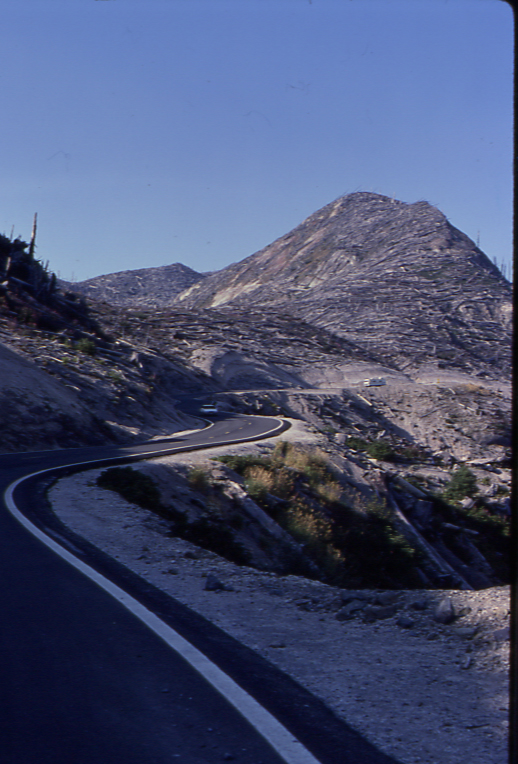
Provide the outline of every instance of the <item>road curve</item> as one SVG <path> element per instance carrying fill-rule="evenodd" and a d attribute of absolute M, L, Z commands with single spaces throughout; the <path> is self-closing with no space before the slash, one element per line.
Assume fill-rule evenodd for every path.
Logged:
<path fill-rule="evenodd" d="M 2 539 L 0 605 L 3 626 L 0 630 L 0 655 L 10 657 L 0 663 L 0 764 L 121 764 L 167 764 L 178 761 L 195 764 L 232 760 L 244 764 L 360 764 L 394 763 L 336 718 L 325 706 L 274 667 L 187 608 L 145 582 L 62 525 L 50 511 L 44 495 L 45 484 L 58 473 L 279 435 L 289 426 L 281 420 L 267 417 L 235 416 L 218 419 L 206 428 L 188 435 L 121 448 L 105 447 L 0 455 L 0 487 L 5 494 L 0 529 Z"/>

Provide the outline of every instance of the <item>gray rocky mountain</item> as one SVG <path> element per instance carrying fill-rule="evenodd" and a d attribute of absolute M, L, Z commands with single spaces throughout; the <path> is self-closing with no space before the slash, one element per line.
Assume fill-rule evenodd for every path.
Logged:
<path fill-rule="evenodd" d="M 58 280 L 59 286 L 82 294 L 93 299 L 108 302 L 114 305 L 125 306 L 139 306 L 151 308 L 170 304 L 179 293 L 187 289 L 204 278 L 206 274 L 201 274 L 180 263 L 165 266 L 123 271 L 96 277 L 75 283 Z"/>
<path fill-rule="evenodd" d="M 296 501 L 305 495 L 305 508 L 288 502 L 296 464 L 259 461 L 242 474 L 267 513 L 285 512 L 286 528 L 294 521 L 317 531 L 315 550 L 321 548 L 318 534 L 332 522 L 339 551 L 358 520 L 353 510 L 374 524 L 393 524 L 426 563 L 419 566 L 425 585 L 481 588 L 509 581 L 507 540 L 510 510 L 510 385 L 507 379 L 510 330 L 510 287 L 484 254 L 429 204 L 404 205 L 373 194 L 353 194 L 330 205 L 264 251 L 205 279 L 171 305 L 171 279 L 164 286 L 164 269 L 151 269 L 140 292 L 105 301 L 110 291 L 101 289 L 97 299 L 61 289 L 30 254 L 4 237 L 4 280 L 0 285 L 0 445 L 3 452 L 140 440 L 202 425 L 200 419 L 180 413 L 184 403 L 194 415 L 206 400 L 218 401 L 221 412 L 278 415 L 306 423 L 330 458 L 342 488 L 330 482 L 309 493 L 302 474 L 297 477 Z M 386 385 L 364 387 L 365 378 L 384 377 Z M 120 284 L 134 284 L 132 272 L 118 275 Z M 148 289 L 156 276 L 155 302 Z"/>
<path fill-rule="evenodd" d="M 511 287 L 495 265 L 467 236 L 453 226 L 440 211 L 425 201 L 408 204 L 377 194 L 360 192 L 344 196 L 317 211 L 292 231 L 248 258 L 212 274 L 177 296 L 175 303 L 183 308 L 247 308 L 251 306 L 283 311 L 350 341 L 396 369 L 417 369 L 429 363 L 496 376 L 510 373 Z"/>

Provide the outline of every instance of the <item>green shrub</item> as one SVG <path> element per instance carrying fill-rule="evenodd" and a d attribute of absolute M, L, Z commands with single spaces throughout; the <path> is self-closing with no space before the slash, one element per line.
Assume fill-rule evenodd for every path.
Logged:
<path fill-rule="evenodd" d="M 87 338 L 82 338 L 77 342 L 76 346 L 77 350 L 87 355 L 92 356 L 96 355 L 96 347 L 95 342 Z"/>
<path fill-rule="evenodd" d="M 204 494 L 208 493 L 210 487 L 210 483 L 207 474 L 205 470 L 201 468 L 193 468 L 188 474 L 188 482 L 192 490 L 194 490 Z"/>
<path fill-rule="evenodd" d="M 328 435 L 333 436 L 338 432 L 338 430 L 330 425 L 327 425 L 322 428 L 322 432 Z"/>
<path fill-rule="evenodd" d="M 444 498 L 445 492 L 441 495 L 433 495 L 434 513 L 438 520 L 442 520 L 478 533 L 478 535 L 469 535 L 469 540 L 485 557 L 502 583 L 510 583 L 510 524 L 508 519 L 503 517 L 494 515 L 477 500 L 475 506 L 468 509 L 456 504 L 453 498 L 450 503 Z M 456 550 L 457 542 L 455 531 L 448 540 L 448 544 L 457 555 L 462 558 L 464 552 L 461 547 Z M 441 535 L 445 534 L 445 530 L 441 528 Z M 470 559 L 465 560 L 470 565 Z"/>
<path fill-rule="evenodd" d="M 162 507 L 160 499 L 160 494 L 157 487 L 151 477 L 129 467 L 115 467 L 102 472 L 98 477 L 96 482 L 98 486 L 116 492 L 128 501 L 147 509 L 156 510 Z"/>
<path fill-rule="evenodd" d="M 123 376 L 118 372 L 113 369 L 110 369 L 107 374 L 108 378 L 112 380 L 114 382 L 119 383 L 123 381 Z"/>
<path fill-rule="evenodd" d="M 24 306 L 19 310 L 18 315 L 19 321 L 24 324 L 31 326 L 35 326 L 37 321 L 36 317 L 36 313 L 27 306 Z"/>
<path fill-rule="evenodd" d="M 385 441 L 375 441 L 368 444 L 366 448 L 367 454 L 373 458 L 383 460 L 389 461 L 395 459 L 395 453 L 393 450 L 391 445 Z"/>
<path fill-rule="evenodd" d="M 464 498 L 468 496 L 473 496 L 477 491 L 476 477 L 464 464 L 453 473 L 451 480 L 442 493 L 442 498 L 447 501 L 459 502 Z"/>
<path fill-rule="evenodd" d="M 486 558 L 500 580 L 505 583 L 510 583 L 510 557 L 511 553 L 510 532 L 510 523 L 504 518 L 492 515 L 485 509 L 476 506 L 469 509 L 459 509 L 458 514 L 464 521 L 465 527 L 478 531 L 479 535 L 470 539 Z"/>
<path fill-rule="evenodd" d="M 349 448 L 360 451 L 365 451 L 368 445 L 368 443 L 366 440 L 356 436 L 349 436 L 346 444 Z"/>
<path fill-rule="evenodd" d="M 410 483 L 410 484 L 419 489 L 426 492 L 427 490 L 427 481 L 425 477 L 421 475 L 406 475 L 405 478 L 406 482 Z"/>
<path fill-rule="evenodd" d="M 344 571 L 340 585 L 380 588 L 418 588 L 422 585 L 415 569 L 421 561 L 421 554 L 394 528 L 390 510 L 379 500 L 364 503 L 363 512 L 344 510 L 340 523 L 336 524 L 333 537 L 334 543 L 341 551 L 344 562 Z"/>
<path fill-rule="evenodd" d="M 397 450 L 397 455 L 405 460 L 412 461 L 419 461 L 423 459 L 423 453 L 419 447 L 411 445 Z"/>
<path fill-rule="evenodd" d="M 234 537 L 233 530 L 221 522 L 215 521 L 203 517 L 191 523 L 177 522 L 171 535 L 178 536 L 199 546 L 222 556 L 239 565 L 247 565 L 250 561 L 250 555 L 247 549 L 238 541 Z"/>
<path fill-rule="evenodd" d="M 224 455 L 226 456 L 217 457 L 214 461 L 219 461 L 227 465 L 231 469 L 243 476 L 248 467 L 259 466 L 269 464 L 270 460 L 259 456 L 249 455 Z"/>
<path fill-rule="evenodd" d="M 326 460 L 320 454 L 308 454 L 305 458 L 302 457 L 299 468 L 307 477 L 312 488 L 322 483 L 330 482 L 333 477 L 330 471 Z"/>

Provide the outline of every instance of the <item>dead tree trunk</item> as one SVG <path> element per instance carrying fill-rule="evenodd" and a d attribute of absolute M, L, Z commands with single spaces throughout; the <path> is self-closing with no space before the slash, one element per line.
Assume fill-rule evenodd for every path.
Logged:
<path fill-rule="evenodd" d="M 34 255 L 35 244 L 37 225 L 37 213 L 35 213 L 34 216 L 32 230 L 30 243 L 29 248 L 29 256 L 32 260 Z"/>

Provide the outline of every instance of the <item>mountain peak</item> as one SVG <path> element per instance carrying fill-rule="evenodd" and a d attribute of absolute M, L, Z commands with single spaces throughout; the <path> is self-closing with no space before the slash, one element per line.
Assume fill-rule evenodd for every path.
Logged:
<path fill-rule="evenodd" d="M 466 235 L 454 227 L 440 210 L 423 200 L 409 204 L 370 192 L 355 192 L 341 197 L 312 214 L 293 230 L 258 252 L 194 284 L 175 299 L 177 305 L 190 308 L 254 307 L 282 310 L 355 343 L 375 350 L 384 361 L 394 363 L 400 368 L 412 359 L 436 358 L 438 353 L 461 364 L 477 358 L 509 369 L 511 294 L 510 286 L 493 263 Z"/>

